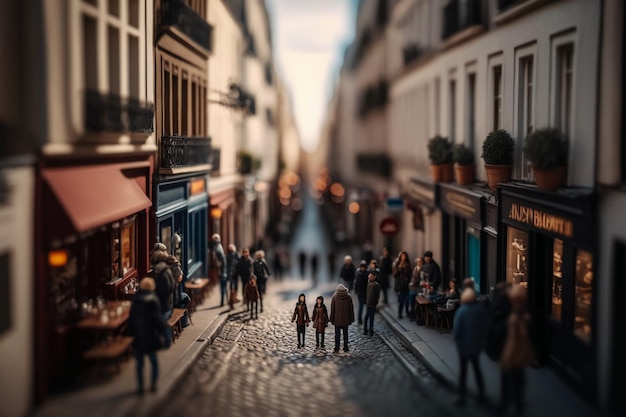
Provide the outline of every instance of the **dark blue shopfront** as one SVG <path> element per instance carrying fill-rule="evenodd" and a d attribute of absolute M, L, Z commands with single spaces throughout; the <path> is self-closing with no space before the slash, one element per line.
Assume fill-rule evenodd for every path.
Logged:
<path fill-rule="evenodd" d="M 166 245 L 169 253 L 175 255 L 181 262 L 186 279 L 190 279 L 207 276 L 207 231 L 208 201 L 205 176 L 172 180 L 162 180 L 156 187 L 157 204 L 156 213 L 156 240 Z"/>

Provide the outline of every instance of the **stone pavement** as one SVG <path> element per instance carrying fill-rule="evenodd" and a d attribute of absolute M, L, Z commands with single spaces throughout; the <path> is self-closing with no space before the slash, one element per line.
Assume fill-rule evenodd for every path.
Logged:
<path fill-rule="evenodd" d="M 229 306 L 219 307 L 219 283 L 211 289 L 209 295 L 192 315 L 193 325 L 187 326 L 173 345 L 167 350 L 158 352 L 159 370 L 158 390 L 155 394 L 147 392 L 142 398 L 136 395 L 135 359 L 129 359 L 122 364 L 120 373 L 112 375 L 108 380 L 95 382 L 85 376 L 83 381 L 78 381 L 81 387 L 73 391 L 49 397 L 42 405 L 31 414 L 35 417 L 113 417 L 137 416 L 146 415 L 166 398 L 172 388 L 215 336 L 230 315 L 242 310 L 242 304 L 238 302 L 233 312 L 229 312 Z M 150 367 L 147 358 L 144 370 L 148 379 Z"/>
<path fill-rule="evenodd" d="M 396 294 L 390 291 L 389 304 L 379 309 L 380 314 L 391 326 L 407 348 L 421 360 L 440 381 L 454 388 L 458 385 L 459 360 L 451 332 L 443 332 L 427 326 L 419 326 L 406 317 L 397 319 L 398 304 Z M 574 417 L 579 416 L 592 417 L 604 415 L 576 392 L 548 366 L 539 368 L 529 368 L 526 373 L 526 416 Z M 500 397 L 500 375 L 498 365 L 483 353 L 480 359 L 491 410 L 495 409 Z M 476 395 L 477 391 L 473 371 L 468 367 L 468 393 Z M 512 414 L 512 407 L 508 410 Z M 489 414 L 486 408 L 485 414 Z"/>

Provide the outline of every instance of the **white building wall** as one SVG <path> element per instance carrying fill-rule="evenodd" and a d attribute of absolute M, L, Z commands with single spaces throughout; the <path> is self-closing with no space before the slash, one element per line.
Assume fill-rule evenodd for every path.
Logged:
<path fill-rule="evenodd" d="M 9 254 L 10 259 L 9 272 L 10 328 L 0 335 L 0 402 L 2 406 L 2 415 L 11 416 L 24 416 L 30 411 L 33 401 L 34 370 L 33 303 L 34 298 L 33 267 L 34 231 L 33 227 L 34 209 L 34 169 L 29 166 L 5 169 L 3 173 L 11 190 L 8 205 L 0 205 L 0 255 Z"/>

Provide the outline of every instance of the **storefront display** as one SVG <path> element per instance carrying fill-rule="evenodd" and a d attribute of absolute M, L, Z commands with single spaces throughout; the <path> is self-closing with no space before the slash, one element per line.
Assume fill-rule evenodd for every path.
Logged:
<path fill-rule="evenodd" d="M 552 307 L 551 316 L 556 322 L 561 322 L 563 298 L 563 282 L 562 269 L 563 259 L 562 261 L 563 253 L 563 241 L 560 239 L 554 239 L 553 252 L 553 268 L 552 291 Z"/>
<path fill-rule="evenodd" d="M 592 254 L 586 251 L 578 250 L 576 258 L 576 273 L 575 296 L 574 327 L 574 332 L 577 337 L 588 343 L 591 341 L 591 305 L 592 295 L 593 273 Z"/>
<path fill-rule="evenodd" d="M 528 288 L 528 266 L 527 262 L 528 250 L 528 233 L 510 226 L 507 229 L 507 272 L 506 270 L 507 282 L 513 284 L 517 284 Z"/>

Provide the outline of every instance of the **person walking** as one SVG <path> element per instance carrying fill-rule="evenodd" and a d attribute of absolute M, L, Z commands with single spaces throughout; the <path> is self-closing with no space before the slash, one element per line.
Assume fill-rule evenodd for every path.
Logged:
<path fill-rule="evenodd" d="M 409 304 L 408 300 L 409 284 L 411 277 L 411 266 L 408 254 L 406 251 L 401 251 L 398 256 L 394 264 L 393 270 L 394 282 L 394 289 L 398 298 L 398 318 L 401 319 L 403 310 L 405 310 L 408 317 L 409 314 Z"/>
<path fill-rule="evenodd" d="M 148 355 L 151 365 L 151 383 L 150 390 L 156 392 L 159 372 L 157 351 L 170 344 L 171 339 L 165 341 L 166 328 L 169 327 L 162 316 L 158 298 L 155 292 L 156 285 L 154 279 L 147 277 L 141 280 L 139 284 L 139 290 L 134 296 L 129 314 L 129 330 L 133 338 L 133 350 L 136 361 L 137 393 L 142 396 L 144 392 L 144 357 Z"/>
<path fill-rule="evenodd" d="M 312 318 L 313 326 L 315 330 L 316 336 L 316 347 L 320 347 L 320 336 L 321 338 L 321 347 L 325 349 L 324 337 L 325 339 L 325 330 L 328 324 L 329 320 L 328 312 L 322 296 L 317 296 L 316 303 L 313 311 Z"/>
<path fill-rule="evenodd" d="M 249 280 L 253 272 L 252 269 L 252 265 L 253 261 L 250 257 L 250 252 L 248 248 L 243 248 L 241 256 L 238 261 L 236 266 L 237 276 L 240 278 L 242 286 L 242 303 L 245 303 L 245 287 Z"/>
<path fill-rule="evenodd" d="M 335 276 L 336 268 L 336 255 L 334 250 L 331 250 L 328 254 L 328 260 L 329 276 Z"/>
<path fill-rule="evenodd" d="M 454 405 L 461 406 L 465 405 L 466 397 L 466 390 L 467 370 L 468 362 L 472 364 L 477 385 L 478 385 L 479 395 L 478 401 L 482 403 L 486 402 L 484 381 L 480 365 L 480 354 L 485 344 L 487 334 L 489 330 L 489 317 L 486 310 L 477 300 L 476 292 L 472 289 L 465 289 L 461 295 L 461 306 L 454 317 L 453 336 L 459 357 L 460 363 L 459 391 Z"/>
<path fill-rule="evenodd" d="M 257 284 L 259 289 L 260 299 L 259 297 L 260 307 L 260 311 L 263 312 L 263 296 L 266 291 L 267 282 L 270 272 L 267 263 L 265 259 L 265 251 L 260 250 L 255 253 L 255 260 L 253 264 L 253 272 L 257 279 Z"/>
<path fill-rule="evenodd" d="M 340 271 L 340 277 L 343 281 L 349 292 L 352 290 L 353 283 L 355 278 L 356 270 L 355 266 L 352 261 L 352 257 L 347 254 L 344 258 L 344 263 Z"/>
<path fill-rule="evenodd" d="M 381 255 L 379 260 L 380 280 L 380 285 L 383 298 L 383 303 L 388 305 L 388 296 L 387 294 L 390 287 L 390 277 L 392 273 L 393 267 L 393 261 L 391 257 L 387 248 L 383 247 Z"/>
<path fill-rule="evenodd" d="M 228 277 L 230 281 L 230 290 L 238 290 L 237 264 L 239 260 L 240 256 L 235 245 L 233 244 L 229 244 L 226 256 L 226 265 Z"/>
<path fill-rule="evenodd" d="M 214 254 L 213 258 L 216 264 L 214 266 L 217 270 L 220 282 L 220 306 L 223 306 L 228 300 L 228 293 L 227 295 L 229 277 L 228 276 L 228 268 L 226 256 L 221 241 L 221 236 L 216 233 L 212 235 L 212 246 L 211 250 Z"/>
<path fill-rule="evenodd" d="M 300 275 L 303 280 L 305 275 L 306 261 L 306 254 L 303 250 L 299 252 L 299 257 Z"/>
<path fill-rule="evenodd" d="M 511 397 L 513 397 L 518 417 L 523 415 L 525 387 L 525 368 L 535 361 L 535 353 L 530 336 L 531 316 L 527 307 L 527 295 L 526 288 L 516 284 L 509 291 L 508 295 L 511 311 L 507 323 L 507 333 L 499 363 L 501 370 L 501 398 L 499 408 L 500 415 L 504 414 L 511 401 Z"/>
<path fill-rule="evenodd" d="M 420 288 L 421 276 L 421 269 L 423 265 L 423 259 L 419 257 L 415 259 L 415 266 L 412 272 L 411 279 L 409 285 L 409 306 L 410 310 L 409 315 L 411 321 L 415 321 L 417 313 L 416 308 L 417 301 L 416 300 L 417 295 Z"/>
<path fill-rule="evenodd" d="M 376 312 L 376 308 L 379 301 L 380 295 L 380 287 L 377 281 L 377 278 L 375 274 L 370 272 L 368 276 L 367 293 L 366 298 L 367 312 L 365 318 L 363 334 L 365 335 L 368 334 L 368 326 L 369 328 L 369 335 L 372 336 L 374 332 L 373 333 L 373 329 L 374 317 Z"/>
<path fill-rule="evenodd" d="M 334 353 L 339 352 L 341 333 L 343 333 L 343 348 L 344 352 L 349 352 L 348 335 L 348 326 L 354 322 L 354 309 L 353 302 L 347 287 L 340 283 L 337 287 L 336 290 L 331 299 L 331 305 L 330 322 L 335 326 L 335 342 Z"/>
<path fill-rule="evenodd" d="M 358 299 L 359 304 L 358 309 L 358 323 L 359 325 L 363 324 L 363 312 L 365 308 L 366 304 L 367 287 L 368 283 L 368 277 L 369 273 L 367 270 L 367 265 L 365 260 L 360 260 L 359 268 L 356 272 L 355 284 L 354 288 Z"/>
<path fill-rule="evenodd" d="M 308 311 L 306 304 L 305 294 L 300 294 L 293 313 L 292 322 L 296 322 L 297 328 L 298 348 L 303 348 L 305 344 L 305 327 L 308 327 L 310 321 Z"/>
<path fill-rule="evenodd" d="M 312 257 L 311 258 L 311 271 L 313 283 L 315 285 L 317 284 L 318 262 L 318 258 L 317 253 L 313 253 Z"/>

